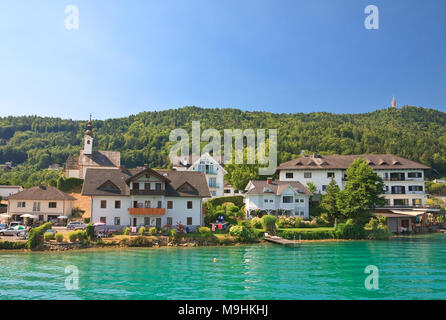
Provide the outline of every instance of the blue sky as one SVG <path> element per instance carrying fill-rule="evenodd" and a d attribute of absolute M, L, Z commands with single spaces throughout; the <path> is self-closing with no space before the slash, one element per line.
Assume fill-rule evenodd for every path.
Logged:
<path fill-rule="evenodd" d="M 91 111 L 96 119 L 127 116 L 143 111 L 161 110 L 189 105 L 216 108 L 225 107 L 286 113 L 323 111 L 340 113 L 367 112 L 389 106 L 394 94 L 399 105 L 416 105 L 446 111 L 446 18 L 446 2 L 442 0 L 415 1 L 411 0 L 205 0 L 122 1 L 108 0 L 3 0 L 0 5 L 0 116 L 33 114 L 85 120 Z M 365 7 L 371 4 L 379 7 L 380 30 L 368 30 L 364 28 Z M 64 9 L 71 3 L 79 8 L 79 30 L 66 30 Z"/>

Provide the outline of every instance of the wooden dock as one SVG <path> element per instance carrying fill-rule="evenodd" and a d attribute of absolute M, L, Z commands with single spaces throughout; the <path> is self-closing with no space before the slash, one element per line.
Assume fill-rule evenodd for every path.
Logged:
<path fill-rule="evenodd" d="M 265 236 L 264 240 L 265 240 L 272 243 L 281 245 L 289 247 L 293 247 L 298 246 L 302 243 L 301 242 L 297 240 L 291 240 L 280 238 L 282 237 L 273 236 L 267 235 L 269 236 Z"/>

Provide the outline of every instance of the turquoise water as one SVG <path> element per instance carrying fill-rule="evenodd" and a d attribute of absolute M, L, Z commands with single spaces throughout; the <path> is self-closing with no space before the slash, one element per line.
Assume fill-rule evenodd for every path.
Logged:
<path fill-rule="evenodd" d="M 365 241 L 345 242 L 306 243 L 298 248 L 288 248 L 268 244 L 232 247 L 136 249 L 85 251 L 54 253 L 18 253 L 0 252 L 0 299 L 446 299 L 446 235 L 433 235 L 380 242 Z M 363 284 L 368 275 L 363 271 L 370 264 L 379 268 L 379 290 L 368 291 Z M 79 271 L 79 290 L 68 290 L 65 286 L 65 267 L 75 265 Z"/>

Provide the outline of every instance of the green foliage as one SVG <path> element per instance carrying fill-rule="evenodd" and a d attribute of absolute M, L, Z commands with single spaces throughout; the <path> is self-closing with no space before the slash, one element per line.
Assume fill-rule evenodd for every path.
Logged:
<path fill-rule="evenodd" d="M 88 238 L 89 239 L 91 240 L 94 239 L 95 235 L 95 231 L 94 226 L 92 222 L 89 222 L 86 227 L 85 231 Z"/>
<path fill-rule="evenodd" d="M 208 207 L 210 206 L 215 207 L 223 205 L 225 203 L 231 203 L 239 208 L 243 207 L 243 196 L 229 196 L 225 197 L 217 197 L 210 199 L 206 202 L 206 206 Z"/>
<path fill-rule="evenodd" d="M 27 246 L 27 242 L 21 241 L 15 241 L 11 242 L 7 241 L 0 241 L 0 250 L 17 250 L 29 248 Z"/>
<path fill-rule="evenodd" d="M 355 223 L 353 219 L 349 219 L 344 223 L 338 223 L 335 232 L 337 238 L 342 239 L 362 239 L 366 236 L 365 235 L 364 225 L 363 225 L 359 223 Z"/>
<path fill-rule="evenodd" d="M 63 242 L 64 238 L 64 235 L 61 233 L 56 233 L 55 238 L 57 242 Z"/>
<path fill-rule="evenodd" d="M 386 204 L 386 200 L 381 196 L 384 191 L 384 184 L 382 180 L 367 163 L 364 159 L 358 158 L 350 166 L 346 172 L 347 181 L 344 188 L 341 192 L 338 192 L 339 196 L 337 198 L 337 207 L 338 209 L 346 219 L 352 219 L 356 222 L 361 223 L 370 215 L 370 211 L 377 206 Z"/>
<path fill-rule="evenodd" d="M 44 236 L 44 241 L 50 241 L 55 239 L 55 235 L 52 233 L 45 233 Z"/>
<path fill-rule="evenodd" d="M 43 245 L 44 235 L 46 231 L 52 228 L 52 223 L 48 222 L 38 227 L 31 229 L 28 236 L 27 245 L 26 245 L 28 249 L 37 249 L 41 247 Z"/>
<path fill-rule="evenodd" d="M 83 179 L 75 178 L 70 178 L 60 177 L 57 182 L 57 188 L 62 191 L 65 192 L 73 191 L 73 190 L 81 188 L 83 183 Z"/>
<path fill-rule="evenodd" d="M 207 227 L 199 227 L 198 230 L 200 234 L 204 236 L 208 236 L 211 235 L 211 229 Z"/>
<path fill-rule="evenodd" d="M 127 226 L 124 230 L 123 234 L 126 235 L 130 235 L 130 228 L 128 227 Z"/>
<path fill-rule="evenodd" d="M 252 227 L 258 229 L 259 229 L 263 227 L 261 218 L 257 217 L 255 217 L 250 220 L 251 222 Z"/>
<path fill-rule="evenodd" d="M 389 228 L 387 227 L 386 218 L 381 216 L 375 216 L 377 217 L 372 217 L 369 222 L 365 225 L 364 229 L 366 230 L 367 237 L 368 239 L 377 240 L 385 240 L 389 239 L 393 235 Z"/>
<path fill-rule="evenodd" d="M 256 241 L 256 237 L 254 232 L 251 228 L 247 228 L 243 226 L 237 225 L 236 226 L 232 226 L 229 231 L 230 235 L 238 238 L 240 242 L 249 243 Z"/>
<path fill-rule="evenodd" d="M 122 245 L 124 245 L 130 247 L 151 247 L 153 244 L 152 240 L 144 236 L 136 236 L 138 237 L 133 237 L 126 239 L 122 239 L 120 243 Z"/>
<path fill-rule="evenodd" d="M 365 154 L 392 153 L 424 164 L 432 167 L 442 174 L 446 174 L 446 113 L 435 110 L 415 107 L 390 108 L 363 114 L 336 114 L 316 112 L 312 113 L 282 114 L 244 111 L 233 109 L 206 109 L 194 107 L 186 107 L 158 112 L 144 112 L 124 118 L 111 119 L 94 121 L 95 147 L 99 150 L 115 150 L 121 152 L 121 163 L 129 168 L 145 164 L 150 167 L 167 168 L 169 164 L 168 156 L 171 146 L 175 143 L 169 141 L 169 132 L 175 128 L 183 128 L 190 133 L 192 120 L 200 120 L 205 127 L 201 129 L 214 128 L 223 133 L 224 128 L 278 128 L 278 163 L 285 162 L 297 156 L 302 149 L 318 152 L 322 154 Z M 65 120 L 57 118 L 30 116 L 0 118 L 0 163 L 11 161 L 20 166 L 10 172 L 0 171 L 0 184 L 22 185 L 26 187 L 38 185 L 43 182 L 56 187 L 61 172 L 45 169 L 52 163 L 64 164 L 70 155 L 78 155 L 82 147 L 86 121 Z M 258 165 L 226 165 L 227 179 L 237 189 L 244 189 L 248 180 L 258 178 Z"/>
<path fill-rule="evenodd" d="M 78 237 L 78 235 L 76 231 L 71 231 L 73 232 L 68 233 L 68 237 L 71 243 L 72 241 L 73 243 L 77 241 Z"/>
<path fill-rule="evenodd" d="M 262 225 L 265 231 L 270 233 L 273 234 L 274 234 L 276 227 L 276 223 L 277 219 L 275 216 L 271 215 L 264 215 L 262 218 Z"/>
<path fill-rule="evenodd" d="M 252 228 L 253 226 L 251 220 L 239 220 L 238 222 L 238 226 L 239 225 L 243 226 L 247 228 Z"/>
<path fill-rule="evenodd" d="M 285 238 L 283 239 L 294 240 L 314 240 L 333 239 L 337 238 L 336 234 L 335 234 L 334 230 L 320 230 L 316 229 L 310 230 L 301 230 L 289 229 L 285 229 L 283 230 L 279 230 L 278 232 L 278 236 Z"/>
<path fill-rule="evenodd" d="M 79 230 L 77 231 L 76 232 L 76 238 L 80 241 L 86 240 L 87 239 L 87 235 L 85 231 L 83 230 Z"/>
<path fill-rule="evenodd" d="M 154 227 L 150 227 L 149 230 L 149 234 L 153 236 L 157 234 L 157 229 Z"/>
<path fill-rule="evenodd" d="M 317 191 L 317 187 L 315 183 L 311 181 L 310 180 L 307 184 L 307 186 L 308 190 L 312 193 L 315 193 Z"/>
<path fill-rule="evenodd" d="M 340 196 L 340 192 L 341 192 L 339 187 L 336 183 L 334 179 L 332 179 L 326 189 L 326 193 L 322 197 L 321 205 L 322 209 L 326 212 L 328 223 L 334 224 L 336 218 L 340 218 L 341 215 L 338 208 L 337 202 Z"/>
<path fill-rule="evenodd" d="M 141 236 L 145 234 L 146 232 L 146 228 L 144 227 L 140 227 L 142 228 L 139 228 L 138 232 Z"/>

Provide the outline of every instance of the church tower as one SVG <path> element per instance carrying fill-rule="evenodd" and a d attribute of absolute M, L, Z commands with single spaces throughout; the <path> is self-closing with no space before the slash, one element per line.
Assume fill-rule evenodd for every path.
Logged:
<path fill-rule="evenodd" d="M 90 119 L 87 125 L 87 129 L 85 133 L 84 142 L 84 152 L 82 152 L 86 155 L 92 155 L 93 149 L 92 150 L 93 144 L 93 135 L 92 131 L 93 127 L 92 126 L 91 116 L 90 114 Z"/>
<path fill-rule="evenodd" d="M 392 108 L 397 108 L 397 103 L 395 97 L 393 97 L 392 102 Z"/>

